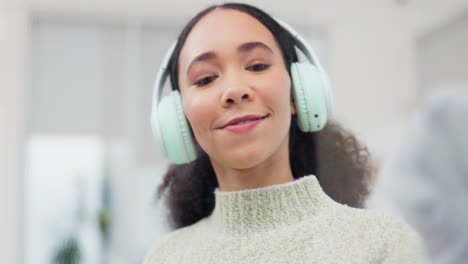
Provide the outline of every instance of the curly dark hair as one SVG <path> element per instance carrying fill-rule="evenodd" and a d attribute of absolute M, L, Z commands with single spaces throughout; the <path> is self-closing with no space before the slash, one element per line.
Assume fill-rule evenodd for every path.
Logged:
<path fill-rule="evenodd" d="M 304 133 L 298 128 L 296 115 L 292 115 L 289 136 L 289 150 L 290 164 L 293 176 L 296 179 L 312 174 L 316 176 L 325 193 L 337 202 L 361 209 L 364 205 L 364 199 L 369 193 L 370 184 L 374 171 L 369 152 L 366 147 L 361 145 L 354 135 L 346 130 L 334 120 L 329 120 L 322 130 L 314 133 Z M 214 190 L 218 185 L 217 179 L 209 157 L 196 142 L 197 159 L 189 164 L 177 165 L 171 165 L 165 175 L 162 183 L 158 186 L 156 199 L 160 200 L 166 193 L 166 205 L 169 210 L 167 217 L 171 228 L 176 229 L 191 225 L 211 214 L 214 209 L 215 201 Z M 205 15 L 217 8 L 238 10 L 247 13 L 261 22 L 274 36 L 282 52 L 285 66 L 298 61 L 293 39 L 287 31 L 265 12 L 250 5 L 239 3 L 227 3 L 219 5 L 213 5 L 203 10 L 190 20 L 180 34 L 174 51 L 170 59 L 170 76 L 172 88 L 178 90 L 178 60 L 180 52 L 189 33 L 196 23 Z M 287 69 L 291 76 L 289 65 Z"/>

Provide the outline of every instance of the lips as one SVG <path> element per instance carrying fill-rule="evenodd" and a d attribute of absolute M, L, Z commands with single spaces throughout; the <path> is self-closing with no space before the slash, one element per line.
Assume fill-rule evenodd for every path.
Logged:
<path fill-rule="evenodd" d="M 246 123 L 252 121 L 266 118 L 268 115 L 261 116 L 259 115 L 248 115 L 236 118 L 235 118 L 231 120 L 227 123 L 217 129 L 223 129 L 231 125 L 238 125 Z"/>

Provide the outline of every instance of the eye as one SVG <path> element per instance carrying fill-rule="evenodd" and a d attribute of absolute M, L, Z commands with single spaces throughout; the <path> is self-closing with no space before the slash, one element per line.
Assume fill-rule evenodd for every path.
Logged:
<path fill-rule="evenodd" d="M 218 77 L 216 76 L 209 76 L 204 78 L 203 78 L 194 83 L 194 85 L 199 86 L 197 87 L 201 87 L 207 85 L 213 81 Z"/>
<path fill-rule="evenodd" d="M 270 67 L 270 65 L 266 64 L 256 64 L 251 66 L 250 66 L 245 69 L 249 70 L 258 71 L 263 71 Z"/>

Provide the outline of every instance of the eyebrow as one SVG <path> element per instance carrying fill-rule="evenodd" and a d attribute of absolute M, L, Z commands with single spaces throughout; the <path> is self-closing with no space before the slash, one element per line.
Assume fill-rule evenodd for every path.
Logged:
<path fill-rule="evenodd" d="M 254 48 L 259 47 L 263 48 L 271 52 L 272 53 L 274 53 L 270 47 L 263 43 L 258 41 L 253 41 L 255 42 L 247 42 L 242 44 L 238 46 L 236 50 L 239 52 L 243 52 L 244 53 L 254 49 Z M 216 53 L 212 51 L 210 51 L 201 54 L 195 57 L 190 63 L 187 69 L 187 74 L 194 63 L 208 60 L 216 58 Z"/>

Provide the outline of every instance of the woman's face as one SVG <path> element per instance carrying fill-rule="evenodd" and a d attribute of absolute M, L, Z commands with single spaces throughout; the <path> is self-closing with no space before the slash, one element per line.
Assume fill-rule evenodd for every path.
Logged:
<path fill-rule="evenodd" d="M 182 97 L 184 111 L 193 130 L 196 140 L 216 165 L 238 169 L 251 168 L 263 162 L 279 151 L 287 151 L 288 135 L 292 114 L 295 110 L 291 102 L 291 80 L 285 67 L 280 49 L 271 32 L 262 24 L 250 15 L 236 10 L 216 9 L 203 17 L 193 28 L 188 36 L 179 56 L 179 85 Z"/>

